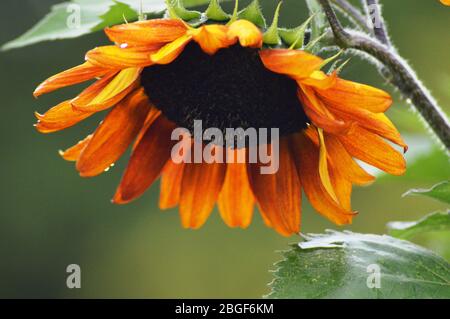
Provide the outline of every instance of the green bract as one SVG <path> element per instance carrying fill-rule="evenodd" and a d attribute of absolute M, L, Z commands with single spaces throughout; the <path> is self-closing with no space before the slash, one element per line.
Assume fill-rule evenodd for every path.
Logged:
<path fill-rule="evenodd" d="M 139 0 L 99 0 L 94 3 L 89 0 L 74 0 L 53 6 L 50 13 L 31 29 L 20 37 L 1 46 L 3 50 L 18 48 L 44 41 L 74 38 L 101 30 L 106 27 L 146 19 L 165 17 L 182 19 L 191 25 L 195 27 L 205 23 L 218 23 L 229 24 L 238 19 L 246 19 L 262 29 L 264 33 L 263 41 L 266 46 L 309 50 L 314 51 L 313 46 L 319 42 L 323 34 L 315 33 L 305 48 L 305 35 L 310 24 L 315 19 L 314 15 L 299 26 L 291 29 L 282 28 L 278 25 L 281 3 L 278 6 L 273 18 L 271 25 L 267 27 L 266 20 L 261 10 L 259 0 L 254 0 L 247 6 L 239 11 L 239 2 L 235 0 L 234 12 L 228 13 L 220 6 L 220 0 L 156 0 L 149 3 Z M 188 9 L 196 6 L 207 5 L 206 10 L 202 12 Z M 71 28 L 70 20 L 76 22 L 75 26 Z M 230 2 L 231 0 L 221 0 Z"/>

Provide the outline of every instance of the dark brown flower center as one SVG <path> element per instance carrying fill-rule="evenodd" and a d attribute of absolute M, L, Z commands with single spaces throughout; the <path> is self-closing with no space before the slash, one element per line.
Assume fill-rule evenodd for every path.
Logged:
<path fill-rule="evenodd" d="M 141 82 L 151 102 L 162 111 L 167 118 L 182 127 L 193 130 L 194 120 L 202 120 L 203 128 L 218 128 L 224 132 L 226 128 L 269 128 L 278 128 L 281 136 L 302 130 L 309 121 L 297 96 L 297 83 L 286 76 L 274 73 L 265 68 L 256 49 L 244 48 L 238 45 L 225 49 L 220 50 L 213 56 L 206 55 L 196 43 L 190 43 L 175 61 L 167 65 L 156 65 L 145 68 L 141 77 Z"/>

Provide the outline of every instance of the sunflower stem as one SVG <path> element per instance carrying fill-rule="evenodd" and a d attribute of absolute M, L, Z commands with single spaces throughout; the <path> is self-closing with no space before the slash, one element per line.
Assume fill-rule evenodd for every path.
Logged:
<path fill-rule="evenodd" d="M 375 37 L 382 43 L 390 47 L 393 47 L 389 36 L 384 18 L 382 14 L 382 8 L 378 0 L 362 0 L 365 10 L 366 14 L 372 21 L 372 31 Z"/>
<path fill-rule="evenodd" d="M 377 39 L 372 38 L 364 34 L 343 28 L 330 4 L 329 0 L 318 0 L 324 11 L 333 32 L 336 44 L 344 49 L 351 49 L 364 52 L 379 61 L 379 72 L 383 77 L 400 91 L 404 98 L 414 106 L 448 151 L 450 148 L 450 123 L 447 116 L 438 105 L 436 101 L 426 88 L 417 77 L 414 71 L 403 58 L 401 58 L 393 48 L 384 44 Z"/>
<path fill-rule="evenodd" d="M 368 26 L 368 21 L 365 16 L 361 13 L 361 11 L 346 0 L 333 0 L 333 3 L 335 7 L 345 14 L 348 19 L 355 25 L 362 30 L 367 32 L 371 32 L 370 28 Z"/>

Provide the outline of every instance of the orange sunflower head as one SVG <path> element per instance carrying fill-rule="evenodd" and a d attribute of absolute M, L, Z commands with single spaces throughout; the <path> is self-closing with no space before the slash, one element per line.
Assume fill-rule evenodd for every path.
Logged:
<path fill-rule="evenodd" d="M 74 98 L 65 101 L 38 116 L 37 130 L 43 133 L 55 132 L 72 126 L 98 112 L 109 110 L 101 124 L 81 142 L 61 153 L 64 159 L 75 162 L 81 177 L 91 177 L 101 174 L 122 156 L 131 144 L 132 156 L 112 201 L 119 204 L 128 203 L 140 196 L 161 176 L 160 208 L 165 209 L 179 206 L 182 224 L 185 228 L 199 228 L 204 224 L 217 202 L 221 216 L 228 226 L 245 228 L 250 224 L 256 203 L 266 224 L 285 236 L 300 232 L 301 196 L 303 191 L 315 210 L 338 225 L 349 224 L 355 215 L 350 200 L 353 185 L 366 185 L 375 179 L 361 168 L 356 159 L 395 175 L 404 174 L 405 158 L 385 140 L 407 148 L 395 127 L 384 114 L 391 104 L 391 97 L 386 92 L 369 86 L 340 79 L 335 71 L 329 75 L 321 70 L 327 61 L 302 50 L 304 32 L 279 31 L 274 23 L 264 34 L 264 21 L 254 5 L 230 17 L 217 8 L 217 1 L 212 1 L 207 13 L 193 26 L 179 18 L 171 7 L 172 17 L 128 23 L 105 29 L 106 34 L 114 44 L 93 49 L 86 54 L 86 62 L 45 80 L 33 93 L 37 96 L 67 86 L 95 79 L 91 85 Z M 202 121 L 203 127 L 225 132 L 228 128 L 255 129 L 276 128 L 279 133 L 264 144 L 251 145 L 245 142 L 238 147 L 229 147 L 223 144 L 201 142 L 188 134 L 196 130 L 195 120 Z M 186 128 L 185 144 L 210 156 L 209 160 L 178 161 L 174 159 L 174 150 L 178 144 L 173 132 L 179 127 Z M 249 153 L 266 148 L 268 154 L 277 154 L 275 171 L 265 173 L 260 169 L 268 163 L 259 157 L 251 162 Z M 184 150 L 183 157 L 192 159 L 193 155 Z M 225 20 L 225 24 L 210 23 L 214 20 Z"/>

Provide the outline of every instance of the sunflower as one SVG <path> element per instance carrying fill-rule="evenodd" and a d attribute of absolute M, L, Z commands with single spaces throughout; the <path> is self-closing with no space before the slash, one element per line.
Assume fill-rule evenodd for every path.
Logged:
<path fill-rule="evenodd" d="M 393 102 L 389 94 L 373 87 L 341 79 L 336 71 L 328 74 L 321 70 L 326 63 L 322 58 L 298 49 L 268 45 L 272 40 L 263 33 L 257 24 L 242 18 L 231 18 L 227 24 L 200 23 L 195 27 L 179 18 L 168 17 L 112 26 L 104 31 L 113 44 L 87 51 L 85 63 L 51 77 L 38 86 L 34 93 L 36 97 L 60 88 L 90 80 L 97 79 L 76 97 L 66 101 L 37 116 L 36 130 L 43 133 L 56 132 L 72 126 L 98 112 L 111 109 L 95 131 L 77 144 L 60 153 L 64 159 L 76 162 L 76 168 L 84 178 L 101 174 L 120 158 L 131 145 L 132 154 L 125 172 L 113 198 L 115 204 L 129 203 L 140 196 L 161 176 L 159 205 L 162 210 L 179 206 L 182 226 L 195 229 L 202 227 L 217 202 L 222 219 L 228 226 L 246 228 L 250 224 L 256 203 L 265 223 L 286 237 L 300 231 L 302 189 L 314 209 L 337 225 L 349 224 L 356 213 L 351 207 L 352 185 L 365 185 L 375 180 L 355 160 L 360 160 L 391 174 L 402 175 L 406 166 L 402 154 L 393 148 L 386 140 L 406 148 L 404 141 L 392 123 L 384 114 Z M 193 130 L 193 119 L 202 120 L 205 126 L 220 128 L 279 128 L 279 169 L 271 174 L 260 174 L 261 163 L 230 162 L 226 163 L 177 163 L 170 157 L 174 142 L 170 135 L 178 126 Z M 218 148 L 232 157 L 247 156 L 250 146 L 239 148 Z"/>

